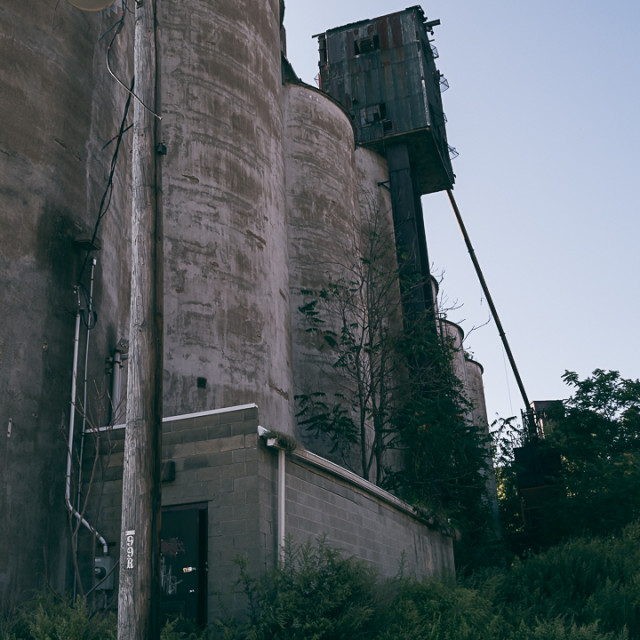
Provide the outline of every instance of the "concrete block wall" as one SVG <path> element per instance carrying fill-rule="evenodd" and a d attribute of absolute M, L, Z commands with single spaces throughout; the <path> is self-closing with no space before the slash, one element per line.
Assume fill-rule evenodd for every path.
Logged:
<path fill-rule="evenodd" d="M 402 566 L 406 574 L 422 577 L 452 574 L 454 570 L 452 538 L 429 526 L 406 504 L 344 469 L 305 452 L 301 455 L 295 453 L 287 459 L 286 516 L 287 536 L 299 543 L 324 535 L 331 546 L 368 562 L 386 576 L 396 576 Z"/>
<path fill-rule="evenodd" d="M 239 574 L 236 558 L 245 557 L 251 574 L 258 575 L 274 565 L 278 557 L 277 539 L 278 459 L 277 450 L 258 437 L 259 413 L 256 404 L 168 418 L 163 421 L 163 460 L 175 463 L 175 479 L 162 485 L 162 504 L 166 507 L 206 504 L 208 521 L 208 611 L 210 620 L 220 613 L 221 602 L 229 612 L 241 612 L 246 605 L 245 597 L 233 590 Z M 452 539 L 425 524 L 409 506 L 343 468 L 303 449 L 286 455 L 286 535 L 298 544 L 324 536 L 330 545 L 370 563 L 384 575 L 396 575 L 403 561 L 406 572 L 421 577 L 453 572 Z M 116 559 L 119 551 L 123 428 L 101 433 L 103 475 L 98 473 L 87 518 L 109 542 L 110 554 Z M 90 533 L 82 531 L 80 557 L 86 576 L 90 575 L 93 560 Z M 85 477 L 89 478 L 92 461 L 88 456 L 85 466 Z M 110 602 L 115 607 L 115 589 Z"/>
<path fill-rule="evenodd" d="M 208 591 L 210 617 L 219 611 L 220 597 L 231 610 L 242 608 L 243 599 L 232 594 L 232 587 L 240 572 L 234 560 L 240 556 L 247 558 L 249 570 L 254 573 L 264 571 L 273 559 L 274 536 L 268 525 L 272 520 L 269 511 L 270 498 L 273 492 L 269 466 L 264 468 L 265 453 L 258 445 L 258 409 L 254 404 L 229 409 L 165 419 L 163 427 L 163 460 L 174 460 L 176 471 L 175 481 L 162 485 L 162 506 L 182 505 L 205 502 L 208 508 L 208 560 L 209 568 Z"/>
<path fill-rule="evenodd" d="M 243 598 L 233 593 L 233 585 L 240 572 L 234 560 L 241 556 L 247 559 L 249 572 L 258 573 L 270 567 L 277 555 L 273 527 L 275 508 L 275 468 L 271 463 L 271 453 L 257 443 L 258 411 L 256 404 L 167 418 L 163 421 L 163 460 L 175 463 L 175 480 L 162 484 L 162 505 L 166 507 L 206 504 L 208 521 L 208 592 L 210 617 L 220 612 L 220 598 L 231 611 L 243 608 Z M 117 559 L 119 551 L 124 428 L 101 432 L 101 463 L 105 474 L 98 473 L 94 484 L 87 518 L 108 541 L 110 554 Z M 81 535 L 80 558 L 85 581 L 88 585 L 92 562 L 92 536 L 84 530 Z M 89 479 L 92 460 L 88 456 L 84 466 L 84 476 Z M 110 602 L 115 607 L 117 582 Z"/>

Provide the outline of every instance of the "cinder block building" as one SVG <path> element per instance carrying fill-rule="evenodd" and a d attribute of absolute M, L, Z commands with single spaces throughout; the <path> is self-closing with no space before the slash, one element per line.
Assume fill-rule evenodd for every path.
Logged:
<path fill-rule="evenodd" d="M 431 575 L 453 570 L 452 538 L 409 506 L 348 470 L 318 441 L 296 427 L 294 396 L 317 385 L 317 356 L 298 311 L 304 292 L 337 277 L 360 231 L 363 209 L 372 203 L 385 217 L 398 245 L 413 247 L 411 267 L 429 277 L 419 195 L 453 183 L 428 23 L 419 7 L 320 35 L 321 89 L 301 83 L 285 53 L 282 1 L 220 0 L 214 3 L 157 2 L 159 140 L 157 188 L 162 219 L 164 295 L 163 552 L 162 585 L 166 606 L 202 621 L 215 614 L 217 598 L 234 581 L 234 556 L 245 555 L 256 572 L 275 564 L 284 535 L 300 542 L 325 533 L 329 542 L 393 575 L 402 556 L 416 575 Z M 74 588 L 74 556 L 88 585 L 95 564 L 104 575 L 118 561 L 130 283 L 131 144 L 127 134 L 132 119 L 133 17 L 126 1 L 94 14 L 67 4 L 11 0 L 0 9 L 0 177 L 0 308 L 0 423 L 5 434 L 0 440 L 0 597 L 4 608 L 45 582 L 59 589 Z M 377 85 L 373 75 L 356 76 L 358 67 L 387 73 L 387 84 Z M 100 590 L 110 606 L 118 580 L 107 580 Z M 473 370 L 473 398 L 483 397 L 477 366 L 462 364 Z M 291 451 L 269 433 L 276 431 L 299 441 Z M 412 59 L 424 75 L 413 76 L 401 65 Z M 428 305 L 432 287 L 426 286 L 415 304 Z M 401 95 L 417 82 L 406 111 Z M 70 531 L 80 527 L 78 547 L 73 549 Z"/>

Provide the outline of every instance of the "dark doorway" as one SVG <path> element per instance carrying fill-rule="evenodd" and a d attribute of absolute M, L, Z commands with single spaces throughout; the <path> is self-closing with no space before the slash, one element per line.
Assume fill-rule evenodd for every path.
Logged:
<path fill-rule="evenodd" d="M 197 504 L 163 508 L 161 532 L 161 598 L 163 618 L 181 617 L 198 625 L 205 625 L 207 621 L 207 509 L 206 504 Z"/>

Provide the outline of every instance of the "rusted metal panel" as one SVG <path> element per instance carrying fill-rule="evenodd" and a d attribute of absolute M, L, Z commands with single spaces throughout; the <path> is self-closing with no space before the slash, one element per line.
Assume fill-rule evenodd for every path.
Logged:
<path fill-rule="evenodd" d="M 449 157 L 440 92 L 440 74 L 435 65 L 424 15 L 420 7 L 413 7 L 403 11 L 333 29 L 318 37 L 326 40 L 328 54 L 326 62 L 320 61 L 321 88 L 345 106 L 351 116 L 356 132 L 357 142 L 384 153 L 385 146 L 393 137 L 402 136 L 412 153 L 412 164 L 421 170 L 416 176 L 419 189 L 424 193 L 450 188 L 454 180 Z"/>

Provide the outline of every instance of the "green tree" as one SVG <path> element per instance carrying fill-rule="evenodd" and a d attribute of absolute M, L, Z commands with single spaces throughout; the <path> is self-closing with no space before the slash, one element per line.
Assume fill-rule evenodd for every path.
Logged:
<path fill-rule="evenodd" d="M 316 336 L 319 348 L 328 354 L 329 371 L 323 371 L 323 386 L 333 387 L 334 391 L 316 390 L 297 396 L 299 425 L 318 436 L 328 438 L 332 444 L 332 453 L 337 453 L 346 466 L 351 467 L 366 479 L 383 485 L 388 469 L 386 454 L 393 447 L 397 435 L 390 426 L 398 381 L 405 373 L 396 348 L 401 328 L 401 302 L 392 231 L 386 226 L 386 218 L 378 207 L 370 203 L 363 218 L 359 244 L 351 249 L 349 263 L 341 265 L 343 276 L 329 281 L 320 291 L 305 290 L 306 303 L 298 308 L 307 320 L 307 332 Z M 354 450 L 357 462 L 352 464 Z"/>
<path fill-rule="evenodd" d="M 550 516 L 557 522 L 558 534 L 564 536 L 583 533 L 604 534 L 619 530 L 628 523 L 640 517 L 640 380 L 623 379 L 618 372 L 596 369 L 591 376 L 581 380 L 575 372 L 565 372 L 563 379 L 575 392 L 564 404 L 564 412 L 552 417 L 550 432 L 544 443 L 560 454 L 562 459 L 562 491 L 550 509 Z"/>
<path fill-rule="evenodd" d="M 425 315 L 423 322 L 404 334 L 399 346 L 404 357 L 409 364 L 409 379 L 403 389 L 402 399 L 393 417 L 404 464 L 392 475 L 397 491 L 408 501 L 437 516 L 440 521 L 451 523 L 461 535 L 456 550 L 456 560 L 459 566 L 474 562 L 478 553 L 484 553 L 489 538 L 491 513 L 487 493 L 487 474 L 490 464 L 488 436 L 468 419 L 470 405 L 464 394 L 462 383 L 455 374 L 452 362 L 453 346 L 427 325 L 434 321 Z"/>
<path fill-rule="evenodd" d="M 541 453 L 552 452 L 560 456 L 561 463 L 559 475 L 555 480 L 558 490 L 548 497 L 541 510 L 540 527 L 543 535 L 539 542 L 546 547 L 568 537 L 584 534 L 603 535 L 621 530 L 624 526 L 640 517 L 640 380 L 623 379 L 618 372 L 598 369 L 582 380 L 575 372 L 566 371 L 562 379 L 574 390 L 570 398 L 547 410 L 544 437 L 527 445 L 538 449 Z M 517 533 L 523 531 L 517 506 L 517 476 L 522 470 L 518 469 L 512 456 L 513 445 L 525 445 L 525 433 L 514 431 L 512 420 L 498 424 L 503 433 L 497 448 L 507 452 L 507 459 L 499 469 L 501 513 L 508 532 Z M 503 436 L 505 432 L 511 433 L 508 439 Z"/>
<path fill-rule="evenodd" d="M 353 250 L 352 261 L 344 270 L 346 275 L 318 291 L 305 291 L 306 303 L 299 308 L 306 318 L 309 332 L 318 338 L 319 347 L 328 354 L 332 370 L 339 382 L 339 390 L 332 393 L 318 390 L 298 397 L 297 424 L 332 442 L 332 451 L 348 461 L 350 451 L 358 450 L 359 472 L 363 477 L 389 489 L 444 522 L 450 521 L 476 543 L 487 529 L 489 520 L 485 472 L 488 465 L 488 445 L 482 431 L 469 422 L 470 407 L 452 364 L 453 346 L 438 330 L 432 310 L 402 318 L 402 298 L 414 287 L 424 287 L 422 278 L 409 283 L 397 268 L 393 238 L 380 211 L 372 207 L 363 223 L 361 245 Z"/>

